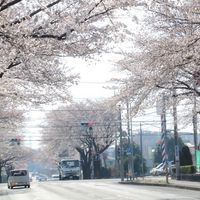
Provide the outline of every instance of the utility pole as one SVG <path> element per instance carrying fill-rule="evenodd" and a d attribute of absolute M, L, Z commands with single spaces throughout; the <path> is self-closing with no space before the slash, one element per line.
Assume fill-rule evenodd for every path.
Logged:
<path fill-rule="evenodd" d="M 174 129 L 174 133 L 175 149 L 175 156 L 176 172 L 176 179 L 179 180 L 180 178 L 180 158 L 179 151 L 178 136 L 178 128 L 177 113 L 176 92 L 176 90 L 173 85 L 173 113 Z"/>
<path fill-rule="evenodd" d="M 119 124 L 120 140 L 120 175 L 122 183 L 124 180 L 124 154 L 123 156 L 124 152 L 123 147 L 123 142 L 122 129 L 122 125 L 121 110 L 121 106 L 119 106 Z"/>
<path fill-rule="evenodd" d="M 118 139 L 117 135 L 117 131 L 115 134 L 115 169 L 116 173 L 115 176 L 118 177 L 119 177 L 119 165 L 118 161 L 119 159 L 118 150 L 117 137 Z"/>
<path fill-rule="evenodd" d="M 130 111 L 129 100 L 127 96 L 126 108 L 127 106 L 127 128 L 128 140 L 128 144 L 130 148 Z"/>
<path fill-rule="evenodd" d="M 140 122 L 140 141 L 141 155 L 141 163 L 142 167 L 141 165 L 142 171 L 142 176 L 144 180 L 144 169 L 143 156 L 143 139 L 142 126 Z"/>
<path fill-rule="evenodd" d="M 132 158 L 133 160 L 132 155 L 132 151 L 131 140 L 130 125 L 130 106 L 129 99 L 127 96 L 126 108 L 127 106 L 127 127 L 128 143 L 128 152 L 127 150 L 128 158 L 128 177 L 126 177 L 132 179 L 133 177 L 133 173 Z"/>
<path fill-rule="evenodd" d="M 131 121 L 131 164 L 132 174 L 133 178 L 132 176 L 133 180 L 135 178 L 134 165 L 134 158 L 133 145 L 133 135 L 132 122 L 132 118 Z"/>
<path fill-rule="evenodd" d="M 93 130 L 92 126 L 89 126 L 89 137 L 91 137 L 91 148 L 90 146 L 91 150 L 91 179 L 94 179 L 94 150 L 95 152 L 94 145 L 94 141 Z"/>
<path fill-rule="evenodd" d="M 196 163 L 196 158 L 197 160 L 196 152 L 198 148 L 198 144 L 196 143 L 198 143 L 197 132 L 198 134 L 197 127 L 198 129 L 197 124 L 197 109 L 196 94 L 194 90 L 193 99 L 193 125 L 194 141 L 195 157 L 195 165 Z M 194 81 L 194 88 L 196 88 L 196 84 Z"/>

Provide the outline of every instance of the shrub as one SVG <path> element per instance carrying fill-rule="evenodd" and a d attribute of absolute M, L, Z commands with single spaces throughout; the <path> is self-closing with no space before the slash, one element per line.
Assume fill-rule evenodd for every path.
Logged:
<path fill-rule="evenodd" d="M 180 173 L 183 174 L 192 174 L 196 173 L 196 167 L 192 165 L 188 165 L 184 166 L 180 166 Z M 175 174 L 176 174 L 176 169 L 175 165 L 172 169 L 172 173 Z"/>

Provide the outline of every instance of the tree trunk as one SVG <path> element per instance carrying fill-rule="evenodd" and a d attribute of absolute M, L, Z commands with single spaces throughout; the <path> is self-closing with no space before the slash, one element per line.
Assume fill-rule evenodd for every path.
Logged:
<path fill-rule="evenodd" d="M 83 179 L 91 179 L 91 171 L 90 164 L 88 163 L 84 163 L 83 166 Z"/>
<path fill-rule="evenodd" d="M 100 160 L 98 159 L 97 158 L 94 162 L 94 177 L 98 179 L 99 177 L 100 179 L 100 169 L 101 165 L 100 164 Z"/>
<path fill-rule="evenodd" d="M 88 154 L 84 152 L 84 150 L 80 148 L 76 148 L 80 155 L 81 162 L 82 166 L 83 174 L 83 179 L 91 179 L 91 153 L 88 153 Z"/>
<path fill-rule="evenodd" d="M 0 183 L 2 183 L 2 166 L 0 166 Z"/>

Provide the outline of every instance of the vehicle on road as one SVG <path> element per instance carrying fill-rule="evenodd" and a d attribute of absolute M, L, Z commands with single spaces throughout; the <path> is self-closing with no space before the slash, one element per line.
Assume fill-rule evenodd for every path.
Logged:
<path fill-rule="evenodd" d="M 51 178 L 53 179 L 51 180 L 55 180 L 59 179 L 59 174 L 52 174 Z"/>
<path fill-rule="evenodd" d="M 150 174 L 154 176 L 163 175 L 164 173 L 164 163 L 160 163 L 160 164 L 150 170 Z"/>
<path fill-rule="evenodd" d="M 30 188 L 30 184 L 29 173 L 27 170 L 23 169 L 17 169 L 15 170 L 11 170 L 8 177 L 8 183 L 7 181 L 8 187 L 9 189 L 13 189 L 13 187 L 20 186 L 24 186 L 26 189 L 26 187 Z"/>
<path fill-rule="evenodd" d="M 164 175 L 166 172 L 166 170 L 164 168 L 164 163 L 160 163 L 160 164 L 150 170 L 150 174 L 154 176 Z M 167 162 L 168 168 L 168 172 L 171 176 L 172 171 L 173 170 L 171 170 L 174 163 L 174 161 L 169 161 Z"/>
<path fill-rule="evenodd" d="M 59 180 L 70 179 L 81 179 L 82 175 L 81 165 L 79 160 L 69 159 L 63 159 L 59 162 L 58 166 L 59 176 Z"/>
<path fill-rule="evenodd" d="M 40 182 L 43 181 L 47 181 L 47 176 L 43 175 L 44 174 L 39 174 L 36 176 L 36 180 Z"/>

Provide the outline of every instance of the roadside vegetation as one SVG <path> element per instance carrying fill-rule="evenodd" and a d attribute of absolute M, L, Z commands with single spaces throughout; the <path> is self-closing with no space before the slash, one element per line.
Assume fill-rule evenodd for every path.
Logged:
<path fill-rule="evenodd" d="M 32 108 L 49 103 L 56 105 L 62 102 L 61 112 L 53 111 L 47 114 L 47 120 L 46 124 L 50 127 L 54 125 L 51 130 L 44 127 L 42 139 L 43 146 L 49 152 L 49 156 L 56 160 L 63 152 L 68 155 L 81 156 L 85 170 L 84 176 L 88 178 L 91 171 L 87 172 L 88 167 L 91 163 L 92 156 L 97 159 L 113 142 L 118 128 L 117 121 L 118 114 L 117 109 L 118 104 L 124 105 L 131 101 L 130 114 L 131 118 L 142 113 L 145 109 L 153 107 L 163 94 L 167 97 L 167 109 L 172 111 L 174 106 L 181 106 L 185 109 L 178 118 L 178 122 L 184 120 L 184 126 L 194 123 L 199 112 L 200 80 L 200 54 L 199 50 L 200 40 L 199 2 L 195 0 L 174 1 L 152 0 L 135 1 L 131 0 L 92 0 L 84 1 L 72 0 L 68 1 L 56 0 L 36 0 L 32 1 L 18 0 L 0 0 L 0 58 L 0 114 L 0 174 L 2 167 L 14 166 L 16 160 L 29 156 L 29 151 L 18 144 L 13 146 L 9 141 L 20 138 L 21 144 L 23 143 L 22 133 L 25 112 Z M 121 76 L 111 80 L 116 94 L 106 101 L 98 102 L 74 103 L 73 98 L 70 93 L 71 86 L 79 83 L 80 78 L 79 74 L 75 73 L 65 58 L 74 58 L 91 59 L 109 52 L 120 54 L 123 58 L 116 63 L 116 67 Z M 126 17 L 131 19 L 131 25 L 117 17 L 117 13 L 130 13 Z M 138 29 L 138 33 L 128 28 L 136 25 Z M 142 17 L 137 17 L 139 11 L 143 12 Z M 128 50 L 123 45 L 129 43 Z M 120 44 L 120 50 L 115 47 Z M 61 127 L 56 130 L 56 126 Z M 181 153 L 185 154 L 185 150 Z"/>

